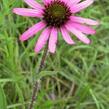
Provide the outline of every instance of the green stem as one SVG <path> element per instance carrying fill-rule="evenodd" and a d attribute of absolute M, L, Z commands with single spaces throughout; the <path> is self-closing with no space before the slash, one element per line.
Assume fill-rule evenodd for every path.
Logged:
<path fill-rule="evenodd" d="M 33 88 L 33 92 L 31 100 L 29 107 L 29 109 L 33 109 L 34 103 L 37 98 L 38 93 L 40 89 L 41 85 L 40 79 L 36 81 Z M 41 58 L 41 59 L 38 70 L 37 69 L 37 73 L 40 73 L 43 68 L 43 66 L 44 66 L 47 55 L 48 51 L 48 46 L 45 47 L 42 57 Z"/>

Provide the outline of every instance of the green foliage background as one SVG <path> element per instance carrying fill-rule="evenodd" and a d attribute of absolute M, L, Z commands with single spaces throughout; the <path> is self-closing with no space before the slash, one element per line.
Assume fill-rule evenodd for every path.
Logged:
<path fill-rule="evenodd" d="M 83 11 L 78 15 L 89 18 L 98 19 L 101 21 L 101 25 L 94 28 L 98 31 L 96 35 L 88 36 L 92 41 L 92 45 L 86 45 L 78 41 L 75 46 L 70 46 L 65 43 L 60 36 L 57 48 L 56 54 L 53 55 L 49 54 L 46 63 L 45 70 L 38 74 L 35 73 L 42 53 L 36 54 L 34 52 L 34 45 L 40 33 L 36 34 L 36 36 L 28 41 L 23 43 L 19 42 L 19 35 L 25 31 L 29 27 L 38 21 L 37 19 L 33 18 L 23 17 L 16 15 L 11 12 L 14 7 L 24 7 L 25 5 L 22 0 L 0 0 L 0 109 L 27 109 L 28 104 L 30 101 L 32 90 L 33 82 L 39 78 L 43 79 L 42 80 L 42 85 L 41 90 L 38 96 L 37 102 L 35 104 L 35 109 L 109 109 L 109 0 L 96 0 L 94 4 Z M 76 87 L 74 90 L 74 85 Z"/>

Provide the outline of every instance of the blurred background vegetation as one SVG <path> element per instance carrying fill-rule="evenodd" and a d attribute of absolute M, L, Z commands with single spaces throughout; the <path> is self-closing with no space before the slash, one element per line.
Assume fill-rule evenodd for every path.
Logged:
<path fill-rule="evenodd" d="M 86 45 L 78 41 L 75 46 L 68 46 L 59 35 L 59 40 L 56 53 L 51 55 L 51 54 L 48 55 L 46 63 L 45 70 L 38 74 L 35 73 L 42 53 L 36 54 L 34 52 L 34 45 L 40 33 L 36 34 L 36 37 L 33 38 L 26 42 L 22 43 L 19 40 L 19 35 L 25 31 L 28 28 L 38 21 L 37 19 L 33 18 L 23 17 L 15 15 L 11 12 L 14 7 L 22 7 L 26 6 L 22 0 L 0 0 L 0 109 L 27 109 L 28 104 L 31 98 L 32 88 L 34 81 L 41 77 L 42 83 L 41 90 L 38 96 L 37 102 L 35 105 L 36 109 L 109 109 L 109 0 L 96 0 L 94 4 L 83 11 L 78 15 L 81 16 L 94 19 L 98 19 L 101 21 L 101 25 L 98 27 L 94 27 L 97 31 L 96 35 L 87 36 L 92 40 L 92 45 Z"/>

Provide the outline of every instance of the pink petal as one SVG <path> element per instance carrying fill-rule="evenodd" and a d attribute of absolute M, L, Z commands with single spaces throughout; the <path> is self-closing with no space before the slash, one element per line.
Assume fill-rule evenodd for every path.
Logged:
<path fill-rule="evenodd" d="M 43 1 L 45 5 L 49 4 L 52 0 L 43 0 Z"/>
<path fill-rule="evenodd" d="M 37 53 L 43 48 L 47 41 L 49 37 L 51 29 L 50 31 L 50 28 L 46 28 L 42 33 L 39 38 L 36 44 L 35 48 L 35 52 L 37 52 Z"/>
<path fill-rule="evenodd" d="M 61 32 L 64 40 L 69 44 L 74 44 L 76 43 L 72 40 L 65 27 L 61 27 Z"/>
<path fill-rule="evenodd" d="M 42 12 L 38 10 L 25 8 L 14 8 L 13 11 L 13 13 L 24 16 L 34 17 L 38 17 L 41 18 L 42 16 Z"/>
<path fill-rule="evenodd" d="M 75 16 L 71 16 L 70 19 L 74 22 L 81 23 L 85 23 L 89 25 L 99 25 L 101 23 L 98 21 L 96 21 L 86 18 L 79 17 Z"/>
<path fill-rule="evenodd" d="M 58 33 L 56 28 L 53 27 L 51 31 L 51 34 L 49 40 L 49 50 L 51 53 L 55 53 L 56 46 L 57 40 L 57 38 L 58 34 L 56 33 Z"/>
<path fill-rule="evenodd" d="M 25 2 L 26 3 L 31 7 L 35 9 L 41 9 L 42 11 L 43 8 L 39 3 L 34 0 L 24 0 Z"/>
<path fill-rule="evenodd" d="M 74 13 L 76 13 L 86 8 L 94 2 L 94 0 L 86 0 L 82 2 L 71 7 L 71 11 Z"/>
<path fill-rule="evenodd" d="M 80 2 L 82 0 L 69 0 L 68 3 L 69 6 L 71 6 Z"/>
<path fill-rule="evenodd" d="M 81 32 L 73 27 L 69 24 L 66 24 L 65 27 L 66 27 L 68 31 L 72 32 L 78 39 L 87 44 L 90 44 L 90 40 Z"/>
<path fill-rule="evenodd" d="M 45 23 L 41 21 L 42 22 L 40 22 L 36 24 L 30 28 L 25 32 L 21 35 L 20 40 L 23 41 L 27 40 L 28 39 L 34 35 L 45 27 L 47 25 Z"/>
<path fill-rule="evenodd" d="M 77 29 L 86 34 L 95 34 L 97 32 L 95 30 L 90 27 L 83 25 L 82 25 L 78 23 L 70 23 L 71 25 L 72 26 Z"/>

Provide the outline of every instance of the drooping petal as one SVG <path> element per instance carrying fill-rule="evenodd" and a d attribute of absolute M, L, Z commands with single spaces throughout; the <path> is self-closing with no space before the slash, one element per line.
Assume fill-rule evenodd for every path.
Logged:
<path fill-rule="evenodd" d="M 47 25 L 42 21 L 36 24 L 30 28 L 25 32 L 21 35 L 20 40 L 23 41 L 24 41 L 30 38 L 30 37 L 34 37 L 32 36 L 34 35 L 45 27 Z"/>
<path fill-rule="evenodd" d="M 43 1 L 45 5 L 49 4 L 52 0 L 43 0 Z"/>
<path fill-rule="evenodd" d="M 75 16 L 71 16 L 70 19 L 74 22 L 80 23 L 84 23 L 90 25 L 99 25 L 101 23 L 99 21 L 95 21 L 91 19 L 79 17 Z"/>
<path fill-rule="evenodd" d="M 49 50 L 51 53 L 55 53 L 56 45 L 57 41 L 58 33 L 57 29 L 53 27 L 51 31 L 51 32 L 49 40 Z"/>
<path fill-rule="evenodd" d="M 90 44 L 90 40 L 80 31 L 76 29 L 69 24 L 66 24 L 65 27 L 66 27 L 68 31 L 72 32 L 78 39 L 87 44 Z"/>
<path fill-rule="evenodd" d="M 76 13 L 86 8 L 91 5 L 94 1 L 95 0 L 86 0 L 82 2 L 71 7 L 71 11 L 74 13 Z"/>
<path fill-rule="evenodd" d="M 13 13 L 23 16 L 36 17 L 37 17 L 41 18 L 42 16 L 42 11 L 37 10 L 33 9 L 23 8 L 14 8 L 13 11 Z"/>
<path fill-rule="evenodd" d="M 95 30 L 88 26 L 82 25 L 78 23 L 71 23 L 73 22 L 69 23 L 72 24 L 70 25 L 77 29 L 86 34 L 95 34 L 97 32 Z"/>
<path fill-rule="evenodd" d="M 69 7 L 70 6 L 74 5 L 80 2 L 82 0 L 69 0 L 68 3 Z"/>
<path fill-rule="evenodd" d="M 65 27 L 61 27 L 61 32 L 64 40 L 69 44 L 75 44 L 75 43 L 71 38 Z"/>
<path fill-rule="evenodd" d="M 36 53 L 40 52 L 40 51 L 44 46 L 49 38 L 50 32 L 51 32 L 50 28 L 46 28 L 42 33 L 39 38 L 37 42 L 35 47 L 35 51 Z"/>
<path fill-rule="evenodd" d="M 41 9 L 42 11 L 43 7 L 44 6 L 42 6 L 37 2 L 34 0 L 24 0 L 25 4 L 26 3 L 31 7 L 35 9 Z"/>

